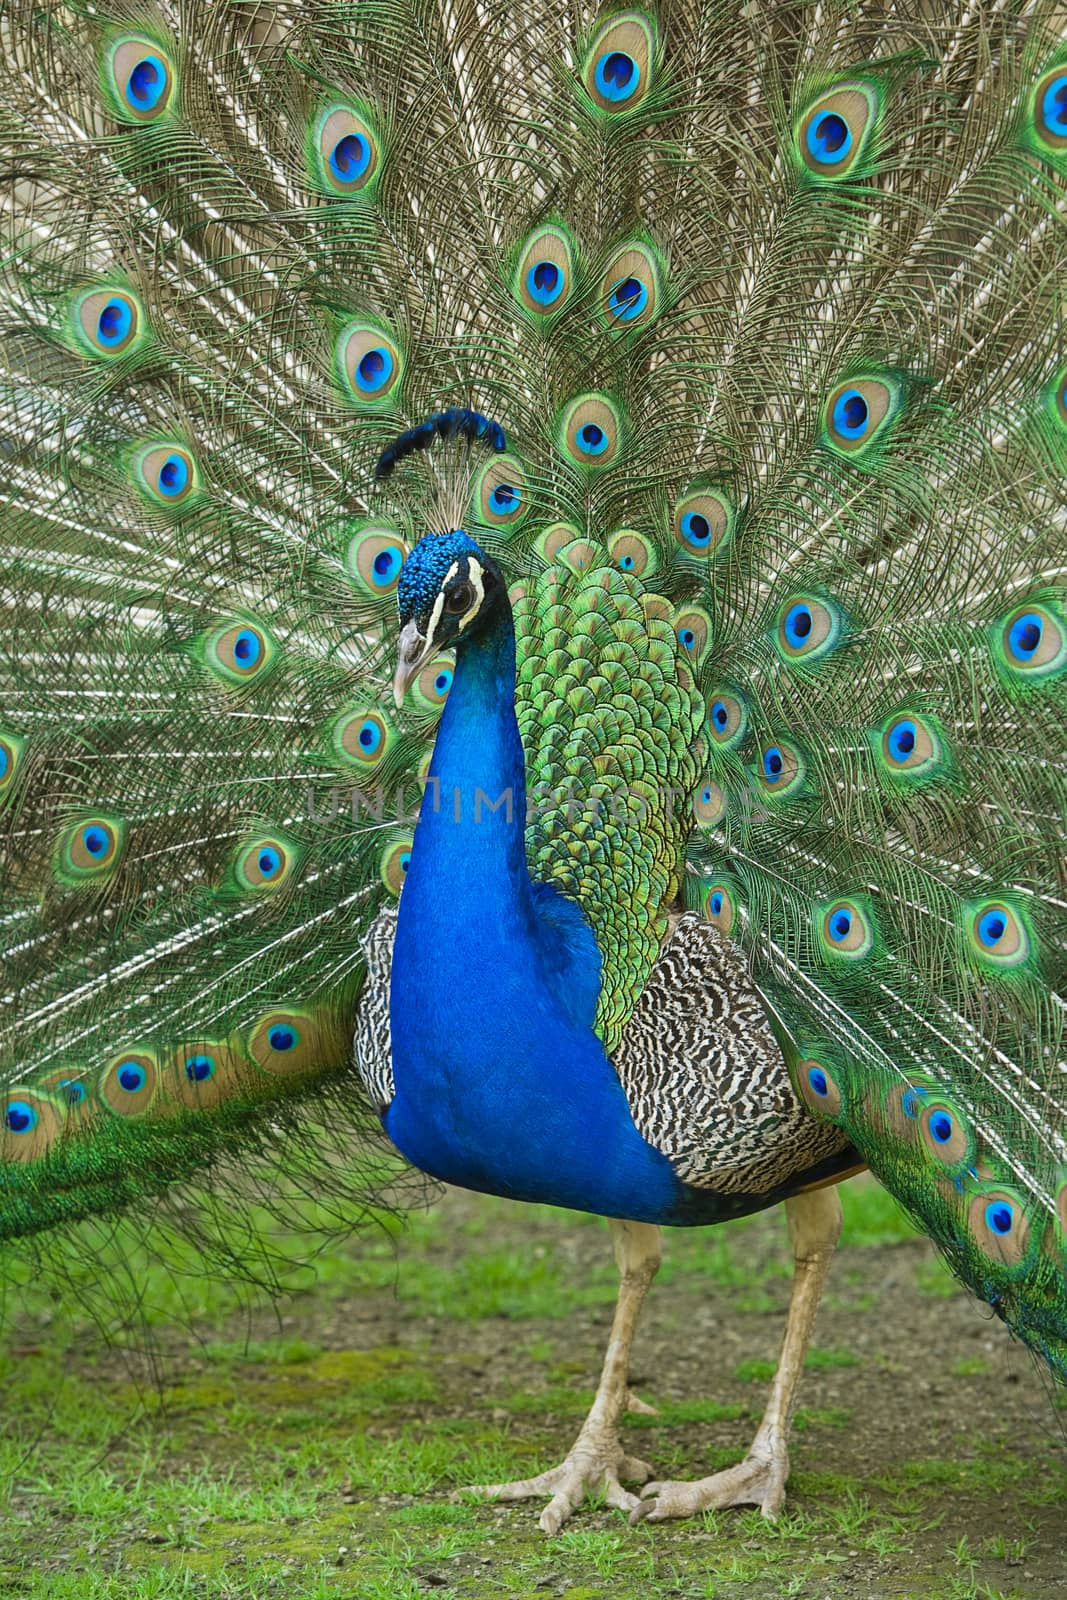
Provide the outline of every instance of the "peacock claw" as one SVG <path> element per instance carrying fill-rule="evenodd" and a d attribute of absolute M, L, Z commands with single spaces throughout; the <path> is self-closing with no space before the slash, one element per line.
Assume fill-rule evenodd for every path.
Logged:
<path fill-rule="evenodd" d="M 701 1480 L 649 1482 L 644 1485 L 640 1499 L 630 1515 L 630 1523 L 636 1524 L 644 1520 L 655 1522 L 690 1516 L 705 1510 L 745 1505 L 757 1505 L 765 1518 L 774 1520 L 784 1505 L 789 1467 L 788 1454 L 784 1451 L 770 1456 L 750 1455 L 736 1465 Z"/>
<path fill-rule="evenodd" d="M 563 1463 L 531 1478 L 501 1484 L 471 1486 L 459 1491 L 497 1502 L 513 1501 L 547 1495 L 552 1497 L 539 1518 L 539 1527 L 549 1535 L 555 1535 L 582 1503 L 588 1494 L 601 1494 L 607 1506 L 633 1514 L 640 1508 L 641 1501 L 622 1486 L 622 1479 L 642 1484 L 652 1475 L 652 1468 L 643 1461 L 625 1454 L 617 1439 L 607 1438 L 595 1443 L 580 1438 Z"/>

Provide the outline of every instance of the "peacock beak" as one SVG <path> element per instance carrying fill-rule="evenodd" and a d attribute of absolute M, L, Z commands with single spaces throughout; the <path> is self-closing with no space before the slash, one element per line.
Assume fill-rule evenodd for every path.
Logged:
<path fill-rule="evenodd" d="M 432 650 L 432 641 L 422 635 L 413 620 L 405 624 L 399 635 L 397 665 L 393 683 L 394 700 L 398 709 L 402 706 L 407 689 Z"/>

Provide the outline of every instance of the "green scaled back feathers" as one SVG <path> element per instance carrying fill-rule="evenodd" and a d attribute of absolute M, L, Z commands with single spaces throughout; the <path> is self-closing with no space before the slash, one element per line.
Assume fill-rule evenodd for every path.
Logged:
<path fill-rule="evenodd" d="M 616 540 L 616 565 L 583 570 L 591 546 L 579 539 L 563 546 L 549 575 L 514 591 L 518 663 L 517 705 L 532 792 L 527 852 L 538 876 L 550 880 L 583 906 L 596 934 L 603 964 L 596 1027 L 611 1052 L 617 1045 L 667 931 L 667 911 L 681 889 L 679 846 L 691 823 L 691 799 L 699 774 L 704 708 L 670 622 L 625 566 L 638 535 L 629 535 L 625 550 Z M 646 902 L 662 909 L 651 926 L 633 910 Z"/>
<path fill-rule="evenodd" d="M 632 947 L 614 908 L 629 895 L 684 899 L 744 946 L 812 1114 L 835 1119 L 980 1296 L 1067 1374 L 1067 1105 L 1062 996 L 1067 622 L 1063 584 L 1067 350 L 1062 315 L 1067 146 L 1067 56 L 1052 7 L 958 18 L 920 5 L 685 5 L 580 12 L 348 1 L 288 7 L 6 7 L 0 126 L 17 159 L 5 179 L 0 440 L 5 547 L 0 654 L 0 828 L 4 834 L 1 1230 L 9 1236 L 126 1203 L 278 1128 L 369 1126 L 344 1069 L 361 976 L 360 933 L 403 881 L 410 816 L 451 667 L 432 661 L 402 715 L 386 694 L 400 564 L 466 469 L 454 454 L 414 464 L 375 491 L 372 462 L 396 432 L 446 405 L 473 405 L 506 425 L 508 455 L 471 465 L 468 528 L 518 582 L 519 710 L 532 784 L 571 782 L 603 824 L 550 805 L 530 822 L 530 860 L 583 901 L 606 958 L 599 1027 L 614 1043 L 655 952 Z M 608 794 L 645 787 L 646 815 L 614 823 Z M 672 844 L 671 805 L 691 817 L 684 875 Z M 301 1095 L 344 1082 L 317 1107 Z"/>

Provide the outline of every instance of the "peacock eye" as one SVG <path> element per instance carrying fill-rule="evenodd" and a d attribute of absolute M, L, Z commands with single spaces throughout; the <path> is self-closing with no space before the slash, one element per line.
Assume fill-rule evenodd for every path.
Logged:
<path fill-rule="evenodd" d="M 447 613 L 455 615 L 467 611 L 473 602 L 474 597 L 471 585 L 465 582 L 461 582 L 448 592 L 446 596 L 444 609 Z"/>

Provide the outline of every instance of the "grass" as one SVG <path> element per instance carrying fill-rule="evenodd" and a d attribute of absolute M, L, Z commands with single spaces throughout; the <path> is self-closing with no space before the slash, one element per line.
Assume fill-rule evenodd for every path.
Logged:
<path fill-rule="evenodd" d="M 1062 1591 L 1061 1525 L 1067 1466 L 1054 1414 L 1024 1362 L 1004 1378 L 1009 1347 L 968 1348 L 972 1314 L 941 1292 L 946 1277 L 888 1199 L 871 1184 L 850 1184 L 845 1193 L 849 1242 L 806 1364 L 788 1512 L 773 1525 L 751 1510 L 709 1513 L 681 1524 L 635 1526 L 593 1502 L 552 1542 L 536 1531 L 536 1506 L 498 1507 L 453 1497 L 464 1484 L 530 1474 L 560 1458 L 587 1408 L 616 1287 L 604 1230 L 583 1217 L 458 1195 L 412 1220 L 399 1244 L 384 1232 L 320 1253 L 313 1282 L 273 1312 L 221 1282 L 202 1280 L 180 1249 L 173 1273 L 133 1255 L 147 1309 L 144 1325 L 112 1328 L 110 1342 L 80 1317 L 80 1299 L 32 1292 L 0 1359 L 6 1406 L 0 1434 L 0 1476 L 9 1510 L 0 1527 L 0 1594 L 30 1600 L 424 1600 L 608 1600 L 669 1595 L 685 1600 L 763 1600 L 767 1595 L 849 1600 L 858 1595 L 923 1600 L 1043 1600 Z M 675 1235 L 635 1353 L 635 1386 L 658 1414 L 627 1419 L 630 1447 L 664 1475 L 697 1476 L 737 1460 L 759 1417 L 789 1294 L 779 1219 L 768 1215 L 714 1230 Z M 947 1353 L 931 1348 L 949 1319 L 959 1337 Z M 294 1239 L 294 1282 L 308 1282 Z"/>

